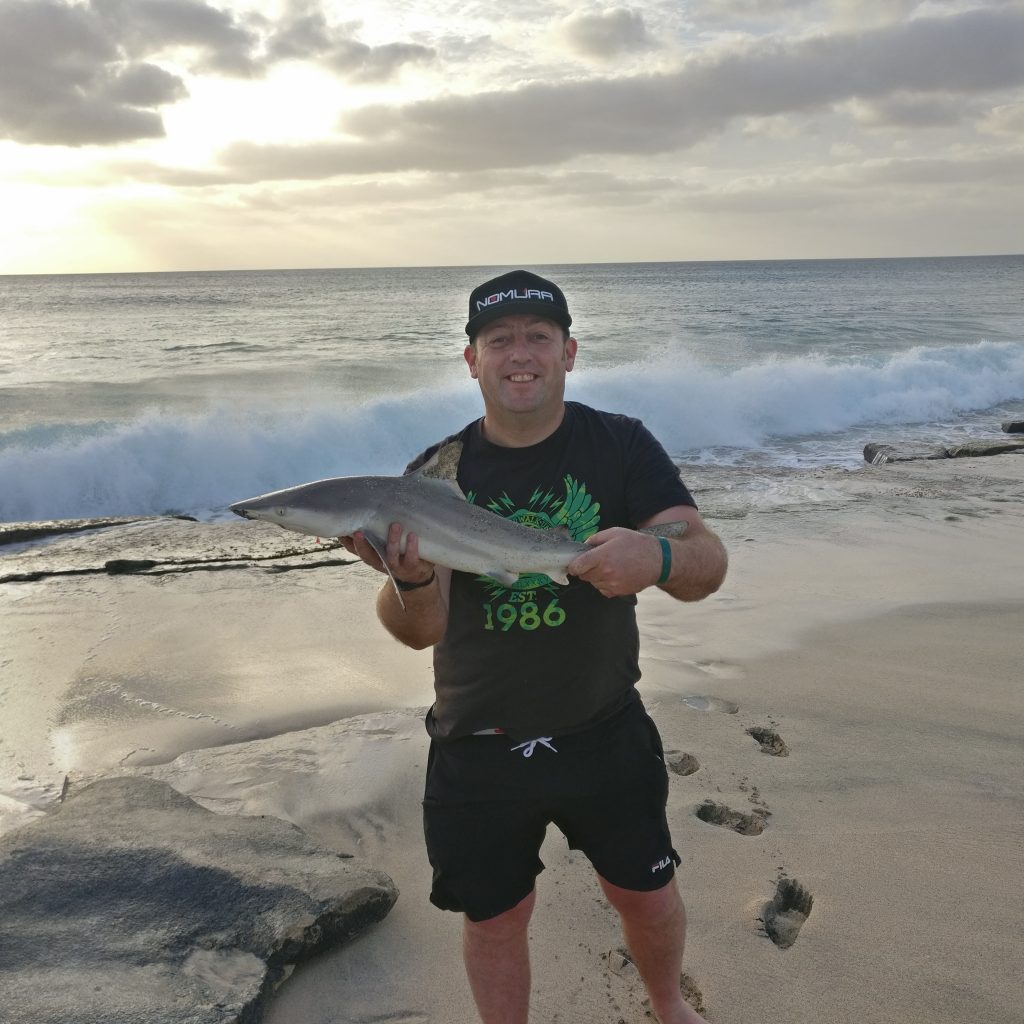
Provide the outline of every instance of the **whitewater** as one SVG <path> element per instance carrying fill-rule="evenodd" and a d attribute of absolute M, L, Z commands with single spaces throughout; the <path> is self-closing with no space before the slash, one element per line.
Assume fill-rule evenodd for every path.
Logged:
<path fill-rule="evenodd" d="M 404 270 L 0 278 L 4 315 L 0 346 L 0 522 L 177 512 L 217 519 L 240 497 L 327 476 L 400 472 L 414 454 L 482 413 L 479 395 L 462 362 L 465 297 L 472 285 L 504 268 L 412 268 Z M 867 440 L 957 441 L 992 435 L 1003 419 L 1024 418 L 1024 257 L 952 260 L 814 261 L 792 263 L 638 264 L 537 268 L 564 285 L 581 351 L 566 396 L 643 419 L 687 474 L 795 475 L 825 468 L 855 472 Z"/>

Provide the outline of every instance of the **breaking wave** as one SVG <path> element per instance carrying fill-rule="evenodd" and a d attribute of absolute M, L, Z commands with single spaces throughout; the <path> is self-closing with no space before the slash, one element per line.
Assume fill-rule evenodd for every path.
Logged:
<path fill-rule="evenodd" d="M 481 413 L 476 386 L 467 381 L 341 407 L 318 400 L 311 406 L 268 404 L 261 394 L 244 395 L 195 415 L 153 410 L 128 421 L 63 423 L 0 436 L 0 520 L 13 521 L 174 512 L 215 515 L 240 498 L 324 476 L 400 472 L 411 456 Z M 1024 401 L 1024 343 L 984 342 L 971 345 L 915 348 L 877 359 L 777 358 L 725 372 L 681 356 L 618 368 L 579 371 L 569 378 L 568 396 L 602 408 L 626 411 L 643 419 L 677 460 L 727 463 L 752 450 L 781 465 L 794 464 L 796 451 L 814 447 L 826 462 L 838 465 L 859 462 L 858 436 L 867 428 L 879 426 L 954 431 L 973 415 Z"/>

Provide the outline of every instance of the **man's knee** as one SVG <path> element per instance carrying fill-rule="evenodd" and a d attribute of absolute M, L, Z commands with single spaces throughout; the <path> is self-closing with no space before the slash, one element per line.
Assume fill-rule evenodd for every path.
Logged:
<path fill-rule="evenodd" d="M 535 904 L 536 896 L 535 889 L 516 905 L 507 911 L 482 921 L 472 921 L 468 916 L 464 917 L 464 926 L 467 937 L 484 942 L 500 943 L 519 938 L 526 932 Z"/>
<path fill-rule="evenodd" d="M 625 920 L 638 919 L 651 922 L 672 918 L 682 910 L 682 903 L 674 877 L 658 889 L 647 891 L 628 890 L 615 885 L 598 875 L 599 882 L 610 904 Z"/>

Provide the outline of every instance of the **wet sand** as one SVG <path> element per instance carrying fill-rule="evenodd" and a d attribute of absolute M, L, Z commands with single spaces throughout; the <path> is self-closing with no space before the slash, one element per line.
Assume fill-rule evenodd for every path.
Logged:
<path fill-rule="evenodd" d="M 716 1024 L 766 1019 L 802 1022 L 966 1020 L 1005 1024 L 1020 1018 L 1022 996 L 1011 956 L 1019 944 L 1019 852 L 1024 833 L 1019 777 L 1024 706 L 1018 681 L 1024 658 L 1024 455 L 822 472 L 792 508 L 704 510 L 731 550 L 731 575 L 721 592 L 700 605 L 679 605 L 658 592 L 641 595 L 642 693 L 663 734 L 672 770 L 669 809 L 690 925 L 686 967 Z M 474 1018 L 459 959 L 460 921 L 431 907 L 418 813 L 427 742 L 420 718 L 430 698 L 429 655 L 400 649 L 375 624 L 370 606 L 380 578 L 360 565 L 274 571 L 243 556 L 292 544 L 293 538 L 256 524 L 162 523 L 114 528 L 0 556 L 0 572 L 96 566 L 111 558 L 240 558 L 235 564 L 156 575 L 43 576 L 35 582 L 0 584 L 0 828 L 15 828 L 54 805 L 66 774 L 71 785 L 118 772 L 153 774 L 223 814 L 273 814 L 297 823 L 321 841 L 364 857 L 393 876 L 402 893 L 389 918 L 353 943 L 302 968 L 279 990 L 265 1019 L 271 1024 L 361 1021 L 445 1024 Z M 533 929 L 535 1021 L 644 1022 L 641 988 L 587 864 L 550 830 Z M 324 559 L 312 546 L 288 565 Z"/>

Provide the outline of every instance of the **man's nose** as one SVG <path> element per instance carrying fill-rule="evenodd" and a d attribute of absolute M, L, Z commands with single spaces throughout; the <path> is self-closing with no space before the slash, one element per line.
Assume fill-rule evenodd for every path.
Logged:
<path fill-rule="evenodd" d="M 531 356 L 528 340 L 524 334 L 517 334 L 513 338 L 509 354 L 511 358 L 517 361 L 527 361 Z"/>

